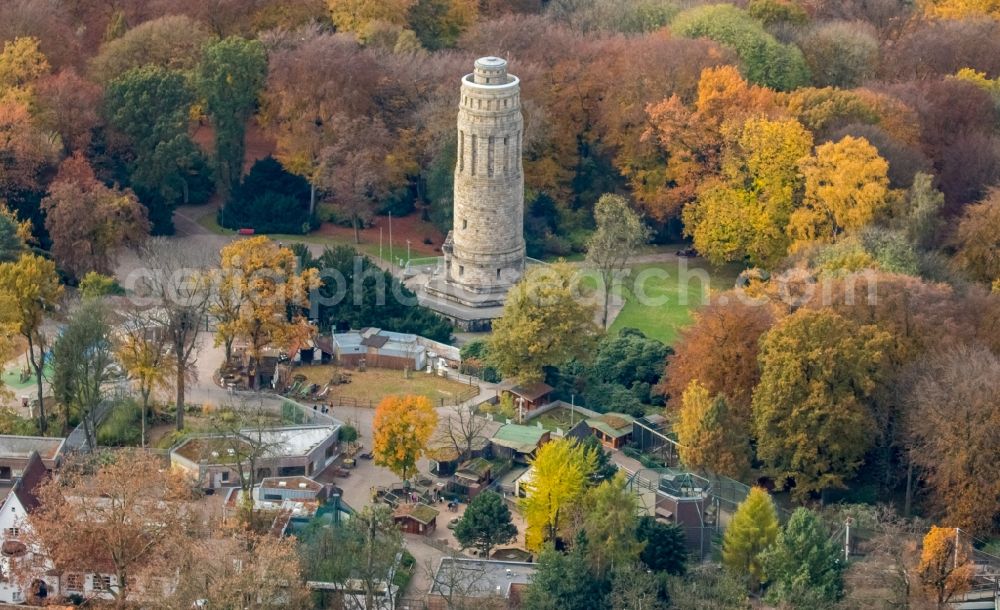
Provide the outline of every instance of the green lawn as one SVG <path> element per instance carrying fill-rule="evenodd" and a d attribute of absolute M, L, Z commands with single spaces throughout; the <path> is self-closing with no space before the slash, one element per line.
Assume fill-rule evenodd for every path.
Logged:
<path fill-rule="evenodd" d="M 560 428 L 564 432 L 568 432 L 572 426 L 587 417 L 577 410 L 574 414 L 570 409 L 560 407 L 550 410 L 529 421 L 528 425 L 534 425 L 535 422 L 540 422 L 543 427 L 548 430 L 553 431 Z"/>
<path fill-rule="evenodd" d="M 741 268 L 733 264 L 714 268 L 703 259 L 690 259 L 681 259 L 677 262 L 647 263 L 633 267 L 631 275 L 623 287 L 626 304 L 611 326 L 612 332 L 627 327 L 637 328 L 648 336 L 670 344 L 675 341 L 680 329 L 691 323 L 693 311 L 706 303 L 705 294 L 706 287 L 703 278 L 707 278 L 709 300 L 714 293 L 732 288 Z"/>
<path fill-rule="evenodd" d="M 32 374 L 28 377 L 26 381 L 21 382 L 20 375 L 21 371 L 24 367 L 23 357 L 21 357 L 16 364 L 9 366 L 2 374 L 3 385 L 8 388 L 19 390 L 36 387 L 36 380 L 32 370 Z M 51 364 L 47 364 L 43 370 L 43 378 L 50 376 L 52 371 Z"/>
<path fill-rule="evenodd" d="M 470 389 L 468 384 L 452 379 L 441 377 L 421 371 L 411 371 L 409 378 L 404 377 L 403 371 L 377 368 L 369 368 L 364 372 L 336 367 L 332 365 L 313 365 L 294 368 L 294 374 L 303 374 L 309 382 L 324 386 L 330 381 L 334 372 L 346 372 L 350 377 L 349 383 L 332 386 L 328 395 L 330 399 L 341 398 L 376 405 L 385 397 L 391 395 L 405 395 L 409 394 L 426 396 L 436 406 L 443 400 L 450 400 Z"/>

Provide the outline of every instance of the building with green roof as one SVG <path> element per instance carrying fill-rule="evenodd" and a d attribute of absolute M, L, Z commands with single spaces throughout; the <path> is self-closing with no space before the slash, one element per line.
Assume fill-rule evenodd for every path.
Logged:
<path fill-rule="evenodd" d="M 550 440 L 550 432 L 542 427 L 514 424 L 506 424 L 499 429 L 491 439 L 495 457 L 507 459 L 526 464 L 534 457 L 536 450 Z"/>
<path fill-rule="evenodd" d="M 631 437 L 635 418 L 627 414 L 613 412 L 609 412 L 594 418 L 588 418 L 585 422 L 604 446 L 613 449 L 618 449 L 625 445 Z"/>

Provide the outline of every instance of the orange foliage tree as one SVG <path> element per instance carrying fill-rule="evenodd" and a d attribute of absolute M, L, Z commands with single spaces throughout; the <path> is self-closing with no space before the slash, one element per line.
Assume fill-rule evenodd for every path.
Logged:
<path fill-rule="evenodd" d="M 112 273 L 119 253 L 124 248 L 140 244 L 149 235 L 150 225 L 146 209 L 129 188 L 124 190 L 106 186 L 97 179 L 90 164 L 80 152 L 64 161 L 41 206 L 46 213 L 45 226 L 52 238 L 52 254 L 62 269 L 78 279 L 90 271 L 106 274 Z"/>
<path fill-rule="evenodd" d="M 113 577 L 109 592 L 119 605 L 125 605 L 134 592 L 162 583 L 162 577 L 175 573 L 173 567 L 179 565 L 190 552 L 195 516 L 185 503 L 192 498 L 191 489 L 182 477 L 163 468 L 155 456 L 136 450 L 117 452 L 105 464 L 72 464 L 63 468 L 60 477 L 44 483 L 37 493 L 40 506 L 30 517 L 30 528 L 24 528 L 31 545 L 44 550 L 47 558 L 59 570 L 109 574 Z M 24 573 L 18 577 L 31 580 L 30 566 L 24 566 Z"/>
<path fill-rule="evenodd" d="M 948 528 L 932 526 L 923 539 L 923 546 L 917 572 L 923 586 L 931 598 L 939 604 L 944 604 L 957 594 L 961 593 L 970 587 L 975 565 L 969 560 L 969 547 L 960 540 L 958 528 Z"/>
<path fill-rule="evenodd" d="M 425 396 L 409 395 L 400 396 L 394 395 L 383 399 L 376 409 L 373 424 L 373 451 L 375 464 L 389 468 L 405 481 L 413 472 L 417 461 L 425 451 L 428 442 L 437 425 L 438 417 L 429 399 Z"/>
<path fill-rule="evenodd" d="M 629 179 L 636 198 L 654 218 L 663 219 L 678 213 L 683 205 L 694 200 L 702 184 L 719 174 L 724 143 L 735 136 L 745 120 L 753 116 L 780 117 L 784 111 L 778 106 L 775 92 L 746 82 L 733 65 L 704 68 L 698 81 L 696 101 L 693 108 L 687 107 L 679 96 L 675 95 L 646 107 L 648 129 L 640 137 L 659 146 L 666 161 L 660 181 L 652 182 L 648 176 L 637 173 L 633 175 L 623 169 L 623 173 Z"/>
<path fill-rule="evenodd" d="M 758 343 L 760 338 L 773 324 L 773 315 L 770 307 L 738 302 L 734 293 L 723 293 L 695 314 L 694 323 L 682 331 L 679 339 L 674 346 L 674 354 L 669 357 L 665 374 L 658 390 L 667 396 L 670 408 L 680 408 L 683 393 L 695 378 L 713 395 L 724 394 L 733 412 L 744 425 L 749 425 L 752 392 L 759 379 L 757 363 Z"/>
<path fill-rule="evenodd" d="M 951 523 L 977 533 L 985 533 L 992 530 L 1000 510 L 1000 466 L 997 459 L 997 431 L 1000 427 L 1000 358 L 984 347 L 958 347 L 931 355 L 919 363 L 914 379 L 904 393 L 906 409 L 906 433 L 909 457 L 926 484 L 931 505 Z"/>

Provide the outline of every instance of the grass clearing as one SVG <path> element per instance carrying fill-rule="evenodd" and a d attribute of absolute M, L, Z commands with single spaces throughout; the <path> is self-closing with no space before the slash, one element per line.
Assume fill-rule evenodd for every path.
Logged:
<path fill-rule="evenodd" d="M 624 295 L 625 305 L 610 327 L 610 331 L 615 332 L 627 327 L 637 328 L 649 337 L 657 339 L 669 345 L 675 341 L 680 330 L 691 323 L 693 311 L 706 304 L 715 293 L 732 288 L 742 268 L 734 264 L 717 267 L 700 258 L 676 258 L 659 262 L 643 263 L 634 265 L 628 278 L 613 290 L 615 294 Z M 585 289 L 594 290 L 599 285 L 595 273 L 582 279 Z"/>
<path fill-rule="evenodd" d="M 573 426 L 586 419 L 585 415 L 578 411 L 560 407 L 551 410 L 528 421 L 527 425 L 534 425 L 537 421 L 546 429 L 552 431 L 560 429 L 564 432 L 568 432 Z"/>
<path fill-rule="evenodd" d="M 22 358 L 16 364 L 8 366 L 2 373 L 2 383 L 5 387 L 16 390 L 23 390 L 29 388 L 37 388 L 36 379 L 32 368 L 25 366 Z M 46 364 L 42 373 L 43 379 L 50 378 L 52 373 L 52 368 L 51 364 Z M 20 374 L 25 368 L 28 368 L 29 374 L 23 382 Z"/>
<path fill-rule="evenodd" d="M 612 332 L 627 327 L 638 328 L 648 336 L 659 340 L 669 345 L 675 341 L 680 330 L 691 323 L 693 311 L 709 302 L 713 294 L 732 288 L 741 269 L 735 265 L 713 267 L 701 258 L 688 259 L 680 258 L 676 262 L 648 263 L 633 267 L 630 279 L 623 288 L 626 304 L 611 326 Z"/>
<path fill-rule="evenodd" d="M 451 399 L 469 388 L 468 384 L 452 379 L 441 377 L 421 371 L 411 371 L 408 380 L 401 370 L 370 368 L 363 372 L 329 365 L 315 365 L 297 367 L 293 374 L 303 374 L 309 382 L 323 386 L 329 382 L 335 370 L 349 374 L 351 379 L 349 383 L 332 386 L 327 398 L 342 398 L 362 402 L 369 402 L 373 408 L 386 396 L 410 394 L 426 396 L 437 407 L 443 399 Z"/>

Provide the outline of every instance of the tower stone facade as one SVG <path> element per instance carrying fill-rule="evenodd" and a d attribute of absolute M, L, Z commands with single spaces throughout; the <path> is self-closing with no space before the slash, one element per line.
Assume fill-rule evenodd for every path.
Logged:
<path fill-rule="evenodd" d="M 520 109 L 519 78 L 507 73 L 507 61 L 496 57 L 484 57 L 475 61 L 474 72 L 462 77 L 457 126 L 457 159 L 454 176 L 454 204 L 453 227 L 443 248 L 445 281 L 453 286 L 452 298 L 471 304 L 494 305 L 500 303 L 508 290 L 523 275 L 525 260 L 525 244 L 523 234 L 524 203 L 522 158 L 523 120 Z"/>

